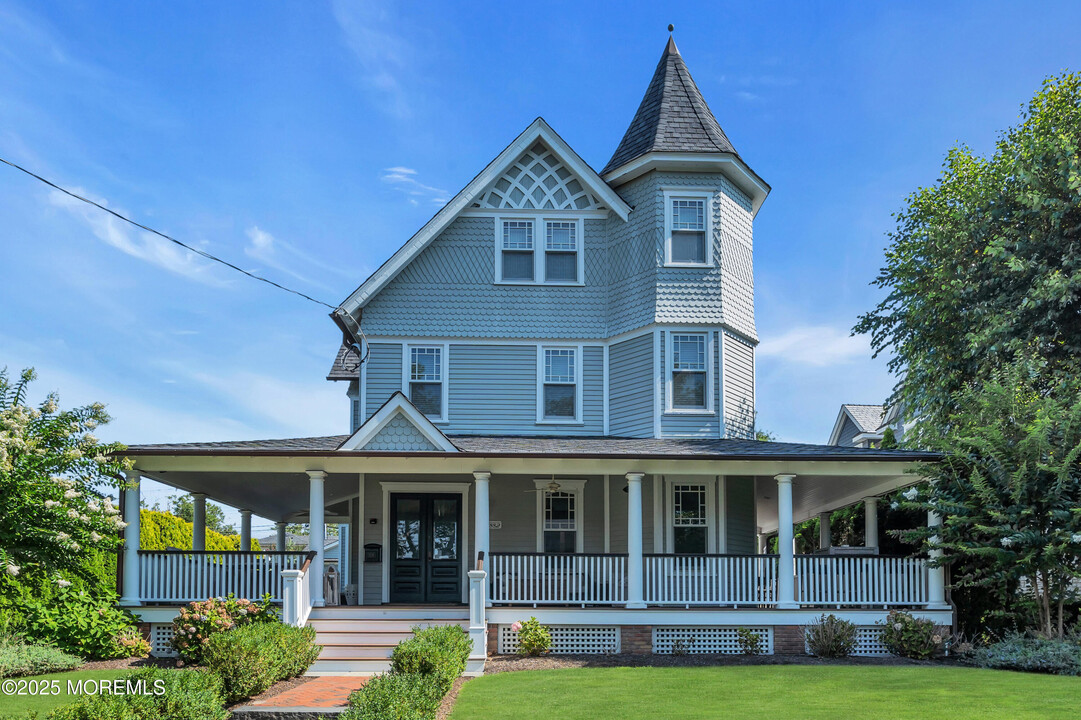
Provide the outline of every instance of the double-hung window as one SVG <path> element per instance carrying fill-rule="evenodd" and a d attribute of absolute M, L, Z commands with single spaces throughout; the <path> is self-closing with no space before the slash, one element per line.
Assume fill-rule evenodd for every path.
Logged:
<path fill-rule="evenodd" d="M 409 346 L 407 356 L 408 365 L 407 369 L 408 393 L 410 401 L 422 412 L 432 420 L 441 420 L 445 419 L 446 381 L 446 359 L 444 355 L 444 346 Z"/>
<path fill-rule="evenodd" d="M 534 239 L 534 221 L 529 219 L 521 220 L 502 220 L 502 251 L 501 266 L 502 280 L 513 282 L 533 282 L 535 278 Z"/>
<path fill-rule="evenodd" d="M 542 347 L 539 354 L 538 422 L 576 422 L 580 419 L 581 401 L 580 389 L 581 369 L 579 347 Z"/>
<path fill-rule="evenodd" d="M 682 193 L 677 191 L 665 192 L 665 229 L 666 233 L 665 264 L 669 266 L 712 266 L 712 258 L 710 238 L 711 233 L 709 213 L 711 193 L 705 191 Z"/>
<path fill-rule="evenodd" d="M 702 554 L 708 552 L 708 529 L 709 519 L 707 486 L 703 484 L 673 484 L 671 500 L 672 518 L 672 552 L 679 554 Z"/>
<path fill-rule="evenodd" d="M 533 216 L 498 217 L 496 224 L 496 282 L 512 284 L 528 284 L 575 285 L 584 282 L 583 249 L 583 220 L 571 217 L 549 217 L 540 214 Z"/>
<path fill-rule="evenodd" d="M 709 394 L 709 346 L 705 333 L 672 333 L 670 347 L 670 409 L 678 411 L 683 410 L 693 410 L 706 411 L 710 409 Z"/>
<path fill-rule="evenodd" d="M 578 241 L 577 234 L 578 226 L 576 221 L 545 221 L 545 282 L 578 282 Z"/>

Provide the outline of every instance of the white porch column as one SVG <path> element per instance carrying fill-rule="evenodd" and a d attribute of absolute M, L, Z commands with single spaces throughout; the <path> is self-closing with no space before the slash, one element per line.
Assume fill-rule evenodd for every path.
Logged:
<path fill-rule="evenodd" d="M 192 493 L 193 505 L 193 528 L 192 549 L 199 551 L 205 550 L 206 530 L 206 495 L 202 493 Z"/>
<path fill-rule="evenodd" d="M 818 516 L 819 520 L 819 549 L 828 549 L 832 546 L 831 529 L 830 524 L 831 512 L 820 512 Z"/>
<path fill-rule="evenodd" d="M 123 520 L 127 524 L 124 530 L 123 571 L 123 596 L 118 603 L 127 606 L 140 604 L 140 569 L 139 565 L 140 533 L 140 474 L 136 468 L 124 474 L 129 485 L 123 489 Z"/>
<path fill-rule="evenodd" d="M 945 598 L 945 567 L 928 567 L 928 609 L 948 609 L 949 606 Z M 942 524 L 942 518 L 936 513 L 929 510 L 927 522 L 929 528 L 938 529 Z M 934 561 L 942 557 L 942 550 L 929 550 L 929 559 Z"/>
<path fill-rule="evenodd" d="M 642 487 L 643 473 L 631 472 L 626 475 L 628 486 L 628 511 L 627 548 L 628 552 L 627 579 L 628 594 L 626 608 L 645 608 L 643 580 L 643 543 L 642 520 Z"/>
<path fill-rule="evenodd" d="M 287 537 L 286 532 L 287 524 L 283 522 L 278 522 L 276 525 L 276 551 L 283 551 L 287 550 L 286 543 L 287 545 Z"/>
<path fill-rule="evenodd" d="M 475 481 L 475 545 L 477 553 L 484 552 L 486 564 L 488 568 L 488 555 L 490 551 L 489 490 L 490 472 L 476 470 L 473 474 Z M 468 558 L 468 569 L 475 570 L 475 558 Z"/>
<path fill-rule="evenodd" d="M 768 535 L 764 533 L 762 527 L 757 527 L 756 532 L 757 548 L 758 554 L 768 554 Z"/>
<path fill-rule="evenodd" d="M 877 510 L 877 498 L 873 497 L 864 498 L 865 514 L 865 547 L 879 547 L 878 519 Z"/>
<path fill-rule="evenodd" d="M 778 551 L 779 549 L 777 609 L 795 609 L 799 607 L 795 599 L 794 571 L 794 545 L 792 482 L 796 475 L 790 474 L 775 475 L 778 487 L 777 497 L 778 513 Z"/>
<path fill-rule="evenodd" d="M 323 607 L 325 603 L 323 580 L 324 580 L 325 529 L 324 514 L 324 483 L 327 473 L 322 470 L 311 470 L 307 471 L 310 480 L 309 537 L 309 551 L 315 551 L 316 555 L 309 566 L 310 590 L 313 607 Z"/>
<path fill-rule="evenodd" d="M 243 509 L 240 511 L 241 519 L 241 530 L 240 534 L 241 538 L 240 545 L 240 549 L 244 551 L 250 550 L 251 546 L 251 522 L 252 510 Z"/>

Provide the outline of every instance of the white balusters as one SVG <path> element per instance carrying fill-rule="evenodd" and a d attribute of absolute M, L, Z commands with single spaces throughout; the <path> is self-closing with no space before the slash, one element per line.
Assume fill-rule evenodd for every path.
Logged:
<path fill-rule="evenodd" d="M 849 606 L 919 606 L 927 603 L 926 584 L 927 566 L 921 558 L 847 556 L 822 556 L 800 555 L 795 558 L 798 600 L 804 605 Z"/>
<path fill-rule="evenodd" d="M 550 604 L 604 605 L 625 603 L 626 555 L 491 553 L 488 562 L 488 574 L 490 581 L 490 597 L 492 603 L 533 605 Z"/>
<path fill-rule="evenodd" d="M 290 553 L 271 553 L 224 551 L 216 552 L 166 551 L 140 551 L 140 595 L 144 601 L 170 603 L 194 601 L 233 594 L 239 598 L 259 599 L 268 592 L 274 601 L 281 602 L 284 598 L 282 571 L 300 569 L 306 555 L 302 552 Z"/>

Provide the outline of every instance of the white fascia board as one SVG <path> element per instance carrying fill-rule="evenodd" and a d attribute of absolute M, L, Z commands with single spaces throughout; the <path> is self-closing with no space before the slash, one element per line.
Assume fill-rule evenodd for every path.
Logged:
<path fill-rule="evenodd" d="M 625 222 L 631 209 L 622 199 L 543 119 L 538 117 L 472 180 L 338 307 L 350 315 L 363 307 L 460 214 L 516 161 L 520 155 L 538 139 L 543 139 L 560 160 L 567 166 Z"/>
<path fill-rule="evenodd" d="M 400 392 L 396 392 L 388 401 L 351 436 L 338 447 L 337 451 L 361 450 L 397 413 L 406 417 L 426 439 L 442 452 L 458 452 L 458 450 L 443 433 Z"/>
<path fill-rule="evenodd" d="M 835 424 L 828 440 L 827 445 L 837 445 L 839 441 L 840 435 L 845 419 L 851 417 L 843 403 L 839 411 Z"/>
<path fill-rule="evenodd" d="M 613 186 L 618 186 L 650 171 L 667 169 L 697 172 L 717 171 L 726 175 L 743 191 L 750 197 L 752 205 L 752 216 L 756 215 L 771 190 L 769 185 L 735 155 L 726 153 L 685 153 L 649 152 L 605 174 L 604 181 Z"/>

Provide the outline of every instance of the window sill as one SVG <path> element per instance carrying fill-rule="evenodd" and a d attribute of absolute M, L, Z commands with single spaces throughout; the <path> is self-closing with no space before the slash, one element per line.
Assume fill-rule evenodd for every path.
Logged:
<path fill-rule="evenodd" d="M 586 283 L 578 282 L 557 282 L 517 281 L 498 280 L 493 282 L 494 285 L 513 286 L 548 287 L 584 287 Z"/>
<path fill-rule="evenodd" d="M 699 269 L 709 269 L 714 267 L 713 263 L 688 263 L 666 262 L 663 267 L 670 268 Z"/>
<path fill-rule="evenodd" d="M 668 416 L 683 416 L 687 415 L 696 416 L 716 416 L 716 411 L 708 409 L 679 409 L 669 408 L 664 411 L 663 415 Z"/>
<path fill-rule="evenodd" d="M 538 419 L 535 424 L 542 425 L 577 425 L 581 426 L 585 424 L 583 421 L 575 419 L 568 419 L 564 420 L 556 419 Z"/>

